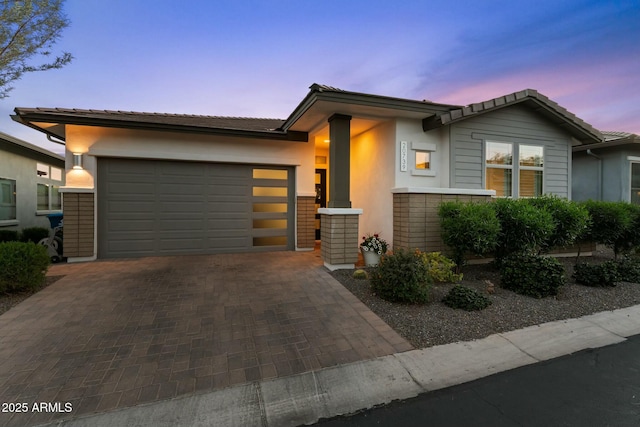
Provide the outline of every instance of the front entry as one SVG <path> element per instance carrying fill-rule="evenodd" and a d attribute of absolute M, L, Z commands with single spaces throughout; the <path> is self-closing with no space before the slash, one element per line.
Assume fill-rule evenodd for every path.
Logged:
<path fill-rule="evenodd" d="M 325 208 L 327 201 L 326 173 L 326 169 L 316 169 L 315 174 L 315 189 L 316 193 L 315 206 L 316 211 L 315 220 L 315 240 L 321 240 L 320 221 L 320 215 L 316 212 L 320 208 Z"/>

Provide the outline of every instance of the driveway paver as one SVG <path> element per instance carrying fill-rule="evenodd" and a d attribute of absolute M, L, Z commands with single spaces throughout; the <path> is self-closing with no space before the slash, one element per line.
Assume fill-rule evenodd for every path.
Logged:
<path fill-rule="evenodd" d="M 0 413 L 0 425 L 32 425 L 72 416 L 108 411 L 195 393 L 207 392 L 243 383 L 281 377 L 410 350 L 409 344 L 327 273 L 317 251 L 148 258 L 52 266 L 49 275 L 66 275 L 62 279 L 0 316 L 0 402 L 26 403 L 29 409 L 26 413 Z M 50 403 L 43 412 L 33 412 L 33 404 Z"/>

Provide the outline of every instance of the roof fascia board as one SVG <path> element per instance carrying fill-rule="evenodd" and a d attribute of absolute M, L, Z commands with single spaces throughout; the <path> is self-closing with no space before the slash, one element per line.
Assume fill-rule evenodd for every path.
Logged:
<path fill-rule="evenodd" d="M 445 104 L 440 104 L 414 100 L 353 92 L 334 90 L 323 90 L 314 85 L 312 85 L 311 90 L 285 121 L 282 126 L 284 130 L 289 129 L 318 101 L 334 102 L 338 104 L 346 104 L 406 111 L 422 112 L 426 115 L 431 116 L 437 113 L 444 113 L 453 109 L 462 108 L 461 106 Z"/>
<path fill-rule="evenodd" d="M 3 133 L 0 132 L 0 143 L 15 146 L 19 150 L 23 150 L 34 154 L 37 156 L 43 156 L 63 162 L 65 160 L 64 156 L 58 154 L 50 151 L 43 148 Z"/>
<path fill-rule="evenodd" d="M 584 151 L 592 149 L 602 149 L 618 147 L 627 146 L 632 146 L 640 144 L 640 138 L 622 138 L 617 140 L 616 140 L 590 144 L 585 144 L 578 146 L 573 147 L 572 150 L 574 152 Z"/>
<path fill-rule="evenodd" d="M 167 131 L 202 134 L 257 138 L 260 139 L 268 139 L 292 141 L 297 142 L 308 142 L 308 133 L 297 131 L 263 131 L 205 127 L 185 125 L 154 123 L 135 121 L 111 119 L 77 117 L 72 115 L 64 114 L 39 113 L 29 112 L 24 114 L 16 111 L 17 116 L 14 120 L 45 133 L 52 134 L 46 130 L 32 124 L 32 122 L 39 122 L 56 123 L 68 125 L 74 125 L 144 130 Z M 65 140 L 57 135 L 52 135 L 61 139 Z"/>

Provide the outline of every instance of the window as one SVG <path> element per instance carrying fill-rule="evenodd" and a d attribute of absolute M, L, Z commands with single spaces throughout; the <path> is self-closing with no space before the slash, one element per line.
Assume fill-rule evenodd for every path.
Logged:
<path fill-rule="evenodd" d="M 542 195 L 543 189 L 543 147 L 539 146 L 519 145 L 519 197 L 536 197 Z"/>
<path fill-rule="evenodd" d="M 543 146 L 539 146 L 498 142 L 487 142 L 485 158 L 485 188 L 495 190 L 498 197 L 535 197 L 543 194 L 544 158 Z M 514 157 L 518 159 L 517 165 L 513 161 Z M 515 183 L 514 176 L 518 178 Z"/>
<path fill-rule="evenodd" d="M 433 163 L 436 159 L 433 155 L 436 151 L 436 145 L 432 143 L 422 142 L 411 142 L 410 146 L 412 153 L 410 154 L 407 153 L 407 142 L 401 140 L 401 170 L 407 170 L 408 166 L 411 170 L 411 175 L 418 176 L 432 177 L 436 176 L 436 171 Z M 413 164 L 411 164 L 411 157 L 413 157 Z"/>
<path fill-rule="evenodd" d="M 0 221 L 14 221 L 17 219 L 16 212 L 16 181 L 14 180 L 4 178 L 0 178 Z"/>
<path fill-rule="evenodd" d="M 430 152 L 418 151 L 416 151 L 415 156 L 415 168 L 419 170 L 429 170 L 430 168 Z"/>
<path fill-rule="evenodd" d="M 513 153 L 513 145 L 510 143 L 487 142 L 486 153 L 486 177 L 485 188 L 495 190 L 498 197 L 512 197 Z"/>
<path fill-rule="evenodd" d="M 62 169 L 42 163 L 36 163 L 36 173 L 38 177 L 37 190 L 37 210 L 42 211 L 61 210 L 62 208 L 61 195 L 59 191 L 59 184 L 62 179 Z"/>
<path fill-rule="evenodd" d="M 630 202 L 636 204 L 640 204 L 640 163 L 631 163 L 631 187 Z"/>

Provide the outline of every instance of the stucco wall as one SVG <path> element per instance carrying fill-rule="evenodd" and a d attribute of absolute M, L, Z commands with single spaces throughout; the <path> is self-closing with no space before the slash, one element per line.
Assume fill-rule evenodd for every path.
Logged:
<path fill-rule="evenodd" d="M 359 221 L 359 232 L 361 236 L 370 233 L 380 233 L 385 240 L 391 242 L 393 230 L 393 197 L 391 190 L 394 185 L 395 141 L 395 125 L 393 121 L 383 123 L 351 139 L 350 187 L 352 207 L 364 209 Z"/>
<path fill-rule="evenodd" d="M 62 186 L 62 182 L 39 178 L 36 172 L 36 164 L 40 163 L 55 167 L 62 168 L 61 161 L 37 153 L 33 153 L 34 158 L 0 149 L 0 177 L 16 181 L 16 221 L 0 221 L 0 229 L 18 230 L 30 227 L 41 227 L 50 228 L 50 223 L 45 215 L 52 211 L 37 211 L 37 183 Z"/>
<path fill-rule="evenodd" d="M 448 129 L 442 128 L 426 132 L 422 131 L 422 124 L 420 120 L 398 119 L 396 127 L 396 160 L 394 164 L 395 178 L 394 187 L 416 187 L 449 188 L 449 167 L 450 161 L 449 150 Z M 431 154 L 431 171 L 416 170 L 415 165 L 415 152 L 420 149 L 431 148 L 435 149 Z M 400 165 L 402 141 L 406 142 L 407 150 L 407 171 L 402 171 Z"/>
<path fill-rule="evenodd" d="M 266 140 L 249 140 L 242 138 L 224 137 L 194 134 L 113 129 L 77 126 L 67 126 L 67 150 L 66 154 L 67 170 L 67 187 L 80 188 L 95 188 L 95 178 L 97 170 L 96 158 L 102 156 L 215 162 L 246 163 L 296 166 L 296 194 L 311 194 L 315 193 L 314 182 L 314 148 L 312 143 Z M 84 171 L 75 171 L 71 169 L 73 152 L 84 153 Z"/>

